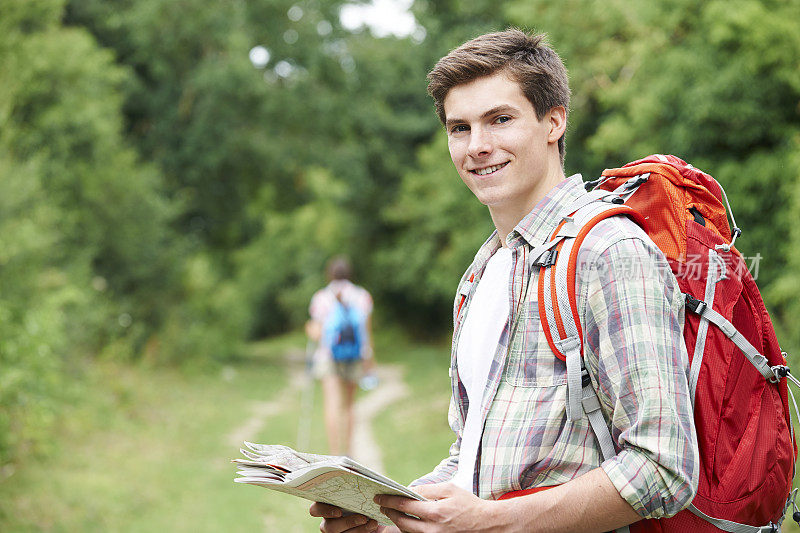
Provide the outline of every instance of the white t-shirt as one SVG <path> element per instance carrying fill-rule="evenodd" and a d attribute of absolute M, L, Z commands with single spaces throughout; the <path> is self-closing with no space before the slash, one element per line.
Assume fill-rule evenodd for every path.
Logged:
<path fill-rule="evenodd" d="M 459 339 L 456 353 L 458 374 L 460 379 L 466 390 L 469 401 L 469 407 L 463 431 L 459 456 L 458 469 L 452 481 L 455 485 L 472 492 L 476 459 L 482 434 L 481 405 L 489 372 L 499 341 L 501 333 L 508 319 L 509 311 L 509 283 L 512 264 L 512 251 L 504 247 L 498 250 L 489 260 L 472 298 Z"/>

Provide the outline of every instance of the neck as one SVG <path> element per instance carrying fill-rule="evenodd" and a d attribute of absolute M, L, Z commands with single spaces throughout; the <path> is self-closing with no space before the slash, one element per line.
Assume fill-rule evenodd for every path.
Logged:
<path fill-rule="evenodd" d="M 538 185 L 532 194 L 517 203 L 510 203 L 500 206 L 489 206 L 490 215 L 497 230 L 503 247 L 507 247 L 506 238 L 520 221 L 531 212 L 536 205 L 554 188 L 565 179 L 563 169 L 559 163 L 555 168 L 554 172 L 549 173 L 544 179 L 540 180 Z"/>

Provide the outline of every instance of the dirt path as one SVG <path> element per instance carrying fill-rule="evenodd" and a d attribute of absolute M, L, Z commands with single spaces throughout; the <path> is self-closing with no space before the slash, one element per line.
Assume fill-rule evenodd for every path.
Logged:
<path fill-rule="evenodd" d="M 372 421 L 374 417 L 393 403 L 401 399 L 409 394 L 408 388 L 402 379 L 402 367 L 395 365 L 380 365 L 378 369 L 379 385 L 374 389 L 360 398 L 356 403 L 352 454 L 354 459 L 380 472 L 384 472 L 381 452 L 372 432 Z"/>
<path fill-rule="evenodd" d="M 372 419 L 393 403 L 408 395 L 408 389 L 402 379 L 402 368 L 397 365 L 379 365 L 378 369 L 379 385 L 373 390 L 362 395 L 356 403 L 352 454 L 354 459 L 380 472 L 384 472 L 381 452 L 372 432 Z M 264 402 L 254 402 L 251 406 L 249 418 L 228 434 L 227 441 L 233 446 L 240 446 L 244 440 L 252 440 L 264 427 L 270 418 L 286 410 L 286 399 L 295 397 L 300 389 L 305 386 L 304 363 L 304 352 L 292 352 L 287 354 L 286 360 L 289 370 L 289 384 L 275 396 L 275 400 Z M 321 409 L 321 398 L 318 393 L 312 409 Z M 311 428 L 312 431 L 325 431 L 321 428 Z M 300 440 L 308 440 L 300 436 Z"/>
<path fill-rule="evenodd" d="M 227 438 L 229 443 L 233 446 L 240 447 L 245 440 L 252 441 L 258 433 L 262 430 L 269 418 L 283 412 L 286 408 L 286 398 L 294 397 L 299 389 L 303 386 L 304 381 L 303 367 L 305 354 L 300 351 L 287 353 L 286 362 L 289 369 L 289 384 L 275 396 L 276 399 L 266 402 L 254 402 L 250 408 L 250 416 L 247 420 L 230 432 Z"/>

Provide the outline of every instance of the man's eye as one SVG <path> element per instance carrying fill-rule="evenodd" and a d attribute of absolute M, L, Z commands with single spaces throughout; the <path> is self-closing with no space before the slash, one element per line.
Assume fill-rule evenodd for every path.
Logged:
<path fill-rule="evenodd" d="M 507 122 L 511 120 L 511 118 L 510 116 L 502 115 L 498 117 L 495 120 L 496 123 L 503 123 Z"/>
<path fill-rule="evenodd" d="M 465 124 L 458 124 L 453 126 L 452 125 L 450 132 L 453 133 L 460 133 L 464 132 L 469 131 L 469 127 Z"/>

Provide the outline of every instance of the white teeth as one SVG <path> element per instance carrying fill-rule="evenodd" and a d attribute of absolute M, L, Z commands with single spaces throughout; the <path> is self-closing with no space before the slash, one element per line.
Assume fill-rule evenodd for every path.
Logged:
<path fill-rule="evenodd" d="M 494 172 L 504 167 L 507 163 L 502 163 L 504 164 L 495 165 L 493 166 L 475 170 L 474 173 L 481 176 L 489 174 Z"/>

